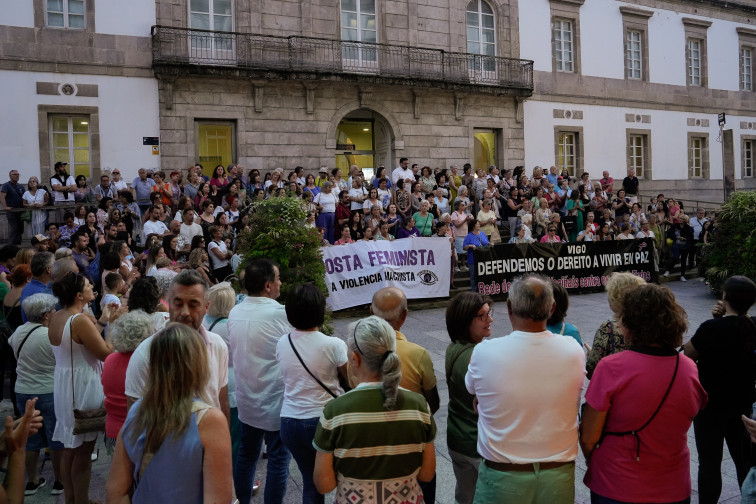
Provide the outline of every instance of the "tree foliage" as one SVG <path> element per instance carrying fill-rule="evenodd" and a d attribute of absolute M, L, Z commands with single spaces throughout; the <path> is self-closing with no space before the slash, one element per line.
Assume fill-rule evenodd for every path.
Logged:
<path fill-rule="evenodd" d="M 744 275 L 756 281 L 756 191 L 739 191 L 734 193 L 729 201 L 723 204 L 717 217 L 715 238 L 703 249 L 702 270 L 712 289 L 720 291 L 726 279 L 734 275 Z"/>
<path fill-rule="evenodd" d="M 241 234 L 241 250 L 244 256 L 242 267 L 257 258 L 266 258 L 275 261 L 279 266 L 282 285 L 279 301 L 285 304 L 290 290 L 294 285 L 304 283 L 314 283 L 326 297 L 329 294 L 325 284 L 325 268 L 320 250 L 321 239 L 317 229 L 305 227 L 307 213 L 301 199 L 289 197 L 274 197 L 260 201 L 254 201 L 250 215 L 249 229 Z M 330 314 L 326 312 L 326 321 L 320 331 L 331 335 Z"/>

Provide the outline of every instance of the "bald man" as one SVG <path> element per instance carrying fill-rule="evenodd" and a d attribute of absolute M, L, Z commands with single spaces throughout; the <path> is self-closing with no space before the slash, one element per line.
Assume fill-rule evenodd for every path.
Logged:
<path fill-rule="evenodd" d="M 370 312 L 388 322 L 396 332 L 397 352 L 401 360 L 402 376 L 400 386 L 411 391 L 422 394 L 426 399 L 433 414 L 440 408 L 440 401 L 433 364 L 428 351 L 419 345 L 409 342 L 400 330 L 406 319 L 408 312 L 406 295 L 400 289 L 393 287 L 386 287 L 376 292 L 373 297 Z M 428 482 L 419 482 L 426 502 L 431 503 L 435 502 L 436 484 L 436 475 Z"/>
<path fill-rule="evenodd" d="M 473 351 L 465 381 L 468 392 L 476 396 L 478 415 L 478 451 L 485 461 L 480 466 L 475 493 L 475 504 L 497 503 L 574 504 L 574 485 L 575 459 L 578 453 L 578 406 L 585 374 L 585 356 L 580 345 L 573 339 L 554 334 L 546 329 L 546 323 L 555 306 L 551 284 L 548 279 L 532 275 L 519 277 L 512 282 L 507 303 L 508 314 L 514 331 L 506 337 L 487 339 L 478 344 Z"/>

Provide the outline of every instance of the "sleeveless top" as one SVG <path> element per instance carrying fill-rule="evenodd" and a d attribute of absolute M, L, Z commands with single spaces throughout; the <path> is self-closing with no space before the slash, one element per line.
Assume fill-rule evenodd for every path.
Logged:
<path fill-rule="evenodd" d="M 136 487 L 131 502 L 137 504 L 145 503 L 164 504 L 170 502 L 179 502 L 183 504 L 203 504 L 203 466 L 204 450 L 200 439 L 197 419 L 209 406 L 196 400 L 191 413 L 192 418 L 185 432 L 177 439 L 172 435 L 166 438 L 156 453 L 148 460 L 143 461 L 148 464 L 142 473 L 141 469 L 143 460 L 146 432 L 141 432 L 135 443 L 132 439 L 132 432 L 136 413 L 141 405 L 141 399 L 131 407 L 124 425 L 122 437 L 125 449 L 129 458 L 134 465 L 133 479 Z"/>

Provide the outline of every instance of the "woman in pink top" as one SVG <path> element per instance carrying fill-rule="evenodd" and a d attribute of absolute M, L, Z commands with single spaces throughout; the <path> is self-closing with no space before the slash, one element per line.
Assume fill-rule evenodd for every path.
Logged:
<path fill-rule="evenodd" d="M 622 300 L 620 322 L 624 336 L 630 343 L 630 349 L 602 358 L 596 367 L 586 394 L 586 406 L 580 426 L 580 444 L 589 466 L 583 482 L 591 489 L 591 503 L 596 504 L 632 502 L 677 503 L 688 502 L 691 495 L 690 457 L 687 441 L 687 435 L 693 419 L 707 402 L 707 395 L 699 381 L 696 363 L 677 351 L 687 327 L 686 312 L 676 301 L 673 293 L 666 287 L 654 284 L 643 284 L 626 291 Z"/>
<path fill-rule="evenodd" d="M 143 339 L 151 335 L 154 331 L 153 319 L 142 310 L 135 310 L 120 317 L 110 325 L 108 332 L 108 338 L 116 351 L 105 358 L 101 379 L 105 396 L 104 405 L 107 413 L 106 426 L 106 446 L 111 455 L 118 434 L 124 423 L 127 415 L 127 401 L 125 393 L 125 386 L 126 372 L 131 355 Z"/>
<path fill-rule="evenodd" d="M 213 175 L 210 181 L 210 185 L 213 186 L 222 187 L 226 186 L 229 182 L 226 176 L 226 172 L 224 166 L 219 164 L 216 167 L 213 173 Z"/>

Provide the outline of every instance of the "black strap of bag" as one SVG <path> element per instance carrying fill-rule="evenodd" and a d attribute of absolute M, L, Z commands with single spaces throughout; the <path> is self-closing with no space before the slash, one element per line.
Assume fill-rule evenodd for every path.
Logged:
<path fill-rule="evenodd" d="M 292 348 L 295 354 L 302 365 L 309 375 L 327 392 L 334 398 L 339 397 L 318 379 L 308 368 L 293 344 L 291 337 L 291 333 L 289 333 L 287 337 Z"/>
<path fill-rule="evenodd" d="M 44 326 L 40 325 L 39 325 L 38 326 L 29 331 L 26 336 L 22 341 L 18 348 L 17 352 L 16 353 L 16 360 L 18 360 L 22 348 L 26 342 L 27 340 L 31 335 L 33 333 L 38 329 Z"/>
<path fill-rule="evenodd" d="M 212 332 L 213 329 L 219 322 L 223 320 L 227 320 L 227 318 L 222 317 L 217 319 L 211 324 L 211 325 L 208 330 L 208 331 Z"/>
<path fill-rule="evenodd" d="M 639 461 L 639 456 L 640 444 L 639 433 L 648 426 L 658 413 L 665 402 L 670 392 L 675 380 L 678 371 L 680 356 L 679 352 L 676 352 L 676 362 L 672 378 L 666 391 L 661 401 L 656 409 L 649 419 L 639 428 L 634 430 L 622 432 L 615 432 L 605 431 L 602 433 L 601 440 L 607 435 L 620 436 L 632 435 L 636 441 L 636 461 Z"/>

